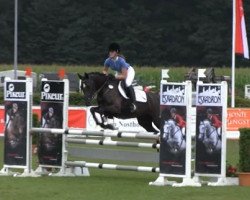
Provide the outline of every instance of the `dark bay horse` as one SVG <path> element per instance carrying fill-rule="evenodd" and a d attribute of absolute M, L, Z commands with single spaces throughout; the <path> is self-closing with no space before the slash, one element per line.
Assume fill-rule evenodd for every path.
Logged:
<path fill-rule="evenodd" d="M 90 110 L 95 121 L 97 125 L 99 125 L 103 128 L 115 129 L 112 125 L 106 123 L 106 118 L 112 118 L 114 117 L 122 119 L 137 118 L 139 124 L 149 132 L 159 132 L 152 126 L 152 122 L 160 130 L 160 116 L 159 118 L 160 110 L 160 98 L 158 93 L 150 92 L 146 93 L 147 101 L 143 102 L 136 101 L 136 108 L 137 106 L 136 112 L 132 113 L 131 114 L 130 107 L 131 100 L 123 97 L 120 93 L 118 87 L 119 81 L 112 75 L 105 75 L 101 73 L 94 72 L 90 73 L 86 73 L 83 75 L 77 74 L 81 80 L 81 89 L 84 94 L 84 98 L 86 106 L 89 106 L 97 94 L 97 102 L 98 106 L 90 108 Z M 101 116 L 101 120 L 98 120 L 96 114 L 97 112 Z"/>

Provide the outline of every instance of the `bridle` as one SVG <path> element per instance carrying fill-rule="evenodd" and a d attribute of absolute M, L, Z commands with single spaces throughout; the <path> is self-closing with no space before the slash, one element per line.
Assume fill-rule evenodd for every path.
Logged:
<path fill-rule="evenodd" d="M 103 85 L 97 90 L 92 94 L 94 95 L 91 95 L 90 102 L 97 97 L 100 92 L 101 92 L 108 82 L 109 78 L 108 75 Z M 82 90 L 83 92 L 83 89 Z"/>

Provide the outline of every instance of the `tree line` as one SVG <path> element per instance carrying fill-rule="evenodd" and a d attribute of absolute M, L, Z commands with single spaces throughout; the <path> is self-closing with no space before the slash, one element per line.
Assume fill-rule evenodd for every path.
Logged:
<path fill-rule="evenodd" d="M 115 41 L 121 44 L 123 54 L 131 65 L 152 66 L 227 66 L 231 66 L 232 32 L 232 1 L 226 0 L 128 0 L 73 0 L 18 0 L 19 7 L 18 12 L 18 62 L 26 64 L 71 64 L 76 65 L 80 64 L 101 65 L 108 54 L 107 48 L 110 43 Z M 14 47 L 14 0 L 0 0 L 0 63 L 12 63 Z M 250 31 L 250 5 L 249 1 L 243 1 L 245 13 L 246 27 Z M 237 56 L 237 61 L 242 66 L 247 66 L 248 62 Z"/>

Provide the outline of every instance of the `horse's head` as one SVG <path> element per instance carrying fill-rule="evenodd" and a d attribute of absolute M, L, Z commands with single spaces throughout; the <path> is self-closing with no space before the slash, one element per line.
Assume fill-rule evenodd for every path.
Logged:
<path fill-rule="evenodd" d="M 163 139 L 167 140 L 171 137 L 173 137 L 174 132 L 175 124 L 174 120 L 171 119 L 166 121 L 165 122 L 163 129 L 164 134 L 163 135 Z"/>
<path fill-rule="evenodd" d="M 207 120 L 203 120 L 205 121 L 201 121 L 199 127 L 199 133 L 198 138 L 199 140 L 203 140 L 207 137 L 209 126 L 211 126 L 209 121 Z"/>
<path fill-rule="evenodd" d="M 78 74 L 78 76 L 80 80 L 80 88 L 81 90 L 84 94 L 84 99 L 86 106 L 90 106 L 96 90 L 95 87 L 95 85 L 94 80 L 90 79 L 90 75 L 87 73 L 86 73 L 83 75 Z"/>
<path fill-rule="evenodd" d="M 164 129 L 164 133 L 166 133 L 168 135 L 172 133 L 173 132 L 174 124 L 173 120 L 167 120 L 166 122 L 165 120 Z"/>
<path fill-rule="evenodd" d="M 109 77 L 105 75 L 100 73 L 94 72 L 90 73 L 86 73 L 83 75 L 78 74 L 79 79 L 81 80 L 80 87 L 81 90 L 84 94 L 84 99 L 86 106 L 90 106 L 91 104 L 92 99 L 96 96 L 94 95 L 100 91 L 100 90 L 104 85 L 108 78 Z"/>

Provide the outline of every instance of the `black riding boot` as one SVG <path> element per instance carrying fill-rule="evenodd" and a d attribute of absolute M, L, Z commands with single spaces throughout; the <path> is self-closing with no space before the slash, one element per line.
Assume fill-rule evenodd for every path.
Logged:
<path fill-rule="evenodd" d="M 134 90 L 132 86 L 128 86 L 130 87 L 127 87 L 129 92 L 129 98 L 130 98 L 132 102 L 130 106 L 130 110 L 132 113 L 136 111 L 136 106 L 135 102 L 136 102 L 135 94 Z"/>

